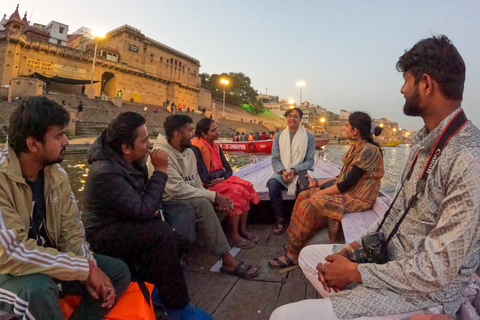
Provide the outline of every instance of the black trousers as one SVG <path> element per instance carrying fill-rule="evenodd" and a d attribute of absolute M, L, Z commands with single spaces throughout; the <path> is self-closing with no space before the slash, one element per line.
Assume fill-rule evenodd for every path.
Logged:
<path fill-rule="evenodd" d="M 268 180 L 267 185 L 273 213 L 274 217 L 277 222 L 284 221 L 286 217 L 286 212 L 285 214 L 283 199 L 282 195 L 282 191 L 287 190 L 287 188 L 282 185 L 276 178 L 272 178 Z M 296 192 L 295 196 L 297 196 L 300 191 L 299 185 L 297 180 L 296 188 Z"/>
<path fill-rule="evenodd" d="M 104 227 L 99 231 L 88 238 L 94 252 L 100 253 L 122 259 L 130 267 L 132 278 L 151 283 L 159 287 L 162 302 L 166 308 L 176 310 L 180 309 L 187 305 L 190 301 L 181 265 L 178 257 L 174 234 L 171 227 L 163 221 L 155 219 L 147 221 L 139 221 L 135 220 L 115 223 Z"/>

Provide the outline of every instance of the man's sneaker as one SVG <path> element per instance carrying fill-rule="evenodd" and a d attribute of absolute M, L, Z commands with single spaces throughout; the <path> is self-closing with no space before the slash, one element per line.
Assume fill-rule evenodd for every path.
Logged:
<path fill-rule="evenodd" d="M 213 317 L 206 312 L 199 308 L 194 306 L 190 303 L 188 305 L 183 308 L 179 310 L 173 310 L 165 309 L 165 313 L 167 317 L 167 319 L 172 320 L 213 320 Z"/>

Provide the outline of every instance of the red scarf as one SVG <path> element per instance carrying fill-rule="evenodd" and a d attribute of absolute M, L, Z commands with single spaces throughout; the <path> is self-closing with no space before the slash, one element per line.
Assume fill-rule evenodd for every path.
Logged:
<path fill-rule="evenodd" d="M 200 150 L 202 154 L 203 159 L 207 169 L 209 172 L 213 172 L 222 169 L 223 165 L 220 156 L 220 151 L 218 146 L 214 141 L 211 145 L 205 139 L 196 137 L 191 141 L 193 145 L 197 146 Z"/>

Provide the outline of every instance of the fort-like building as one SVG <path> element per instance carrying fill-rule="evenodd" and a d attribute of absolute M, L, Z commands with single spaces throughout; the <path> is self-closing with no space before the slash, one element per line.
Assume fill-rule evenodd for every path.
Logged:
<path fill-rule="evenodd" d="M 139 30 L 127 25 L 120 27 L 109 32 L 102 39 L 96 39 L 89 34 L 86 28 L 72 34 L 65 41 L 61 37 L 67 33 L 69 26 L 53 21 L 46 26 L 36 24 L 30 25 L 26 17 L 20 18 L 18 8 L 7 19 L 5 15 L 0 26 L 0 85 L 8 85 L 12 79 L 22 76 L 35 77 L 47 83 L 50 91 L 81 94 L 83 84 L 85 88 L 85 93 L 91 97 L 116 97 L 121 90 L 123 100 L 156 105 L 163 105 L 168 101 L 183 105 L 190 108 L 209 107 L 211 100 L 209 92 L 201 90 L 199 72 L 200 62 L 196 59 L 146 36 Z M 96 51 L 95 68 L 93 62 L 95 47 Z M 93 70 L 94 85 L 90 85 Z"/>

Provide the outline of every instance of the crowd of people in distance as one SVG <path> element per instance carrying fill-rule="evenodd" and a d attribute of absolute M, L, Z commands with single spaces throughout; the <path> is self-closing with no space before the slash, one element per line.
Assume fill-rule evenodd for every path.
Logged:
<path fill-rule="evenodd" d="M 165 135 L 161 134 L 151 144 L 145 117 L 135 112 L 122 112 L 113 119 L 90 147 L 87 156 L 90 167 L 82 200 L 85 212 L 80 213 L 65 170 L 60 166 L 69 142 L 65 134 L 71 116 L 63 106 L 43 96 L 34 96 L 22 100 L 10 116 L 7 147 L 0 150 L 0 311 L 13 312 L 18 319 L 64 319 L 59 297 L 74 294 L 82 297 L 69 319 L 103 319 L 134 282 L 153 285 L 141 298 L 162 308 L 166 320 L 213 320 L 212 316 L 191 303 L 181 261 L 194 244 L 203 247 L 212 255 L 221 259 L 220 273 L 251 280 L 259 275 L 259 268 L 238 259 L 230 253 L 231 246 L 249 250 L 257 245 L 259 238 L 247 226 L 251 206 L 261 200 L 251 183 L 236 176 L 217 142 L 219 135 L 217 123 L 206 116 L 193 125 L 192 117 L 181 113 L 169 115 L 163 124 Z M 404 114 L 423 118 L 425 126 L 417 133 L 394 198 L 386 214 L 368 228 L 358 240 L 342 245 L 342 220 L 345 215 L 370 209 L 376 201 L 384 171 L 384 149 L 373 140 L 382 131 L 365 112 L 352 112 L 348 118 L 344 136 L 353 143 L 342 159 L 344 165 L 337 177 L 321 180 L 314 177 L 315 138 L 301 123 L 303 112 L 299 107 L 285 111 L 286 128 L 276 134 L 235 134 L 234 141 L 273 140 L 271 161 L 274 172 L 267 184 L 274 219 L 273 236 L 287 233 L 284 255 L 269 257 L 268 267 L 282 269 L 298 266 L 324 299 L 310 299 L 280 306 L 271 315 L 270 320 L 311 319 L 455 319 L 475 314 L 476 301 L 472 303 L 462 295 L 479 264 L 480 238 L 480 183 L 480 131 L 465 115 L 461 106 L 466 68 L 461 56 L 446 35 L 422 40 L 400 57 L 397 67 L 405 79 L 401 91 L 405 99 Z M 308 245 L 309 240 L 321 229 L 327 229 L 331 244 Z M 284 193 L 296 199 L 291 213 L 285 210 Z M 133 319 L 128 314 L 132 308 L 127 307 L 123 319 Z"/>
<path fill-rule="evenodd" d="M 246 141 L 254 141 L 269 140 L 273 140 L 275 136 L 275 132 L 269 132 L 267 135 L 264 131 L 260 136 L 259 132 L 247 134 L 246 135 L 243 131 L 242 133 L 236 132 L 237 133 L 233 135 L 233 139 L 231 139 L 235 142 Z"/>

